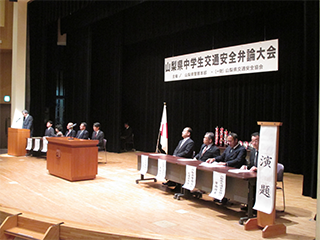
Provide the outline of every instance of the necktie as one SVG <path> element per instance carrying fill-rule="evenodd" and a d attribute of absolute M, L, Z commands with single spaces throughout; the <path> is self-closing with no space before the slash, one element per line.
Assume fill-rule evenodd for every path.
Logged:
<path fill-rule="evenodd" d="M 205 146 L 202 152 L 201 156 L 205 155 L 204 154 L 207 150 L 208 146 Z"/>
<path fill-rule="evenodd" d="M 258 154 L 258 150 L 256 150 L 254 160 L 254 166 L 257 166 L 257 160 Z"/>

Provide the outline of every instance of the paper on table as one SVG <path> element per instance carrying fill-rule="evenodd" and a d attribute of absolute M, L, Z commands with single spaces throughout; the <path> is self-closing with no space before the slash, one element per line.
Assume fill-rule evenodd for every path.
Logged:
<path fill-rule="evenodd" d="M 176 159 L 179 161 L 199 161 L 196 159 Z"/>
<path fill-rule="evenodd" d="M 251 170 L 240 169 L 229 169 L 228 172 L 237 173 L 251 172 L 249 171 Z"/>
<path fill-rule="evenodd" d="M 202 163 L 198 166 L 211 167 L 226 167 L 223 165 L 221 165 L 216 162 L 210 163 L 204 162 Z"/>
<path fill-rule="evenodd" d="M 167 154 L 159 153 L 155 153 L 153 154 L 149 154 L 152 156 L 162 156 Z"/>

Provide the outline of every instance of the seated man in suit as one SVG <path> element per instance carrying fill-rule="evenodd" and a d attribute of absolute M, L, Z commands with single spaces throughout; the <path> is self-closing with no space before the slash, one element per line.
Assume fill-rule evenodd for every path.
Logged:
<path fill-rule="evenodd" d="M 189 127 L 187 127 L 183 129 L 182 134 L 183 139 L 179 141 L 179 142 L 176 148 L 173 153 L 173 156 L 188 158 L 192 158 L 193 156 L 194 145 L 194 141 L 189 137 L 191 137 L 192 129 Z M 181 185 L 169 180 L 168 182 L 164 183 L 163 184 L 163 185 L 172 186 L 176 186 L 176 188 L 179 188 Z"/>
<path fill-rule="evenodd" d="M 124 129 L 120 137 L 121 140 L 121 144 L 122 150 L 127 151 L 126 147 L 126 143 L 132 142 L 133 138 L 132 137 L 133 132 L 131 127 L 130 127 L 128 123 L 124 123 Z"/>
<path fill-rule="evenodd" d="M 204 137 L 203 139 L 203 143 L 201 147 L 200 151 L 195 157 L 195 159 L 205 162 L 208 158 L 212 158 L 216 157 L 220 155 L 220 151 L 219 148 L 214 145 L 213 146 L 214 134 L 213 132 L 207 132 Z"/>
<path fill-rule="evenodd" d="M 67 130 L 65 134 L 66 137 L 74 137 L 76 136 L 76 132 L 77 131 L 73 130 L 74 124 L 71 122 L 69 122 L 67 126 Z"/>
<path fill-rule="evenodd" d="M 47 127 L 46 131 L 45 129 L 45 135 L 43 136 L 48 137 L 55 137 L 54 129 L 52 128 L 53 122 L 50 120 L 49 120 L 46 125 Z"/>
<path fill-rule="evenodd" d="M 100 130 L 100 126 L 101 126 L 99 122 L 97 122 L 93 124 L 93 128 L 94 132 L 92 134 L 92 138 L 90 139 L 95 140 L 99 140 L 99 143 L 97 144 L 98 148 L 99 152 L 100 151 L 104 150 L 104 142 L 103 144 L 104 135 L 103 131 Z"/>
<path fill-rule="evenodd" d="M 183 139 L 179 141 L 179 142 L 175 150 L 174 151 L 173 156 L 175 156 L 187 158 L 192 158 L 193 156 L 194 145 L 194 141 L 189 137 L 191 137 L 192 129 L 189 127 L 187 127 L 183 129 L 182 134 Z"/>
<path fill-rule="evenodd" d="M 235 133 L 230 133 L 227 138 L 227 142 L 229 146 L 227 147 L 221 156 L 216 156 L 218 157 L 208 159 L 206 162 L 211 163 L 215 161 L 219 163 L 221 165 L 232 167 L 239 168 L 246 163 L 246 149 L 238 143 L 238 135 Z"/>
<path fill-rule="evenodd" d="M 249 148 L 250 152 L 250 159 L 248 164 L 241 167 L 241 169 L 248 169 L 251 171 L 257 171 L 258 154 L 259 144 L 259 133 L 257 132 L 251 134 L 251 143 L 252 147 Z"/>
<path fill-rule="evenodd" d="M 81 139 L 88 139 L 89 137 L 89 132 L 86 130 L 87 124 L 86 122 L 82 122 L 80 125 L 80 131 L 79 129 L 76 135 L 76 138 Z"/>

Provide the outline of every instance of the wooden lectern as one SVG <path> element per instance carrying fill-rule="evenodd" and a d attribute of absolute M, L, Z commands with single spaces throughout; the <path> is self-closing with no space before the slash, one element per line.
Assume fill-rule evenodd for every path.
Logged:
<path fill-rule="evenodd" d="M 30 130 L 28 129 L 8 128 L 8 155 L 19 156 L 25 156 L 26 154 L 26 152 L 27 138 L 31 137 L 30 136 Z"/>
<path fill-rule="evenodd" d="M 274 237 L 278 235 L 285 234 L 286 232 L 286 226 L 283 224 L 276 224 L 275 221 L 275 216 L 276 212 L 275 208 L 276 204 L 275 198 L 273 200 L 273 207 L 274 205 L 272 212 L 269 214 L 265 213 L 261 211 L 257 211 L 257 218 L 252 218 L 248 220 L 245 224 L 245 230 L 263 229 L 262 230 L 262 236 L 263 238 L 267 238 Z M 279 126 L 283 126 L 281 122 L 258 122 L 258 125 L 265 126 L 271 126 L 279 128 Z M 275 158 L 275 166 L 277 166 L 278 160 L 278 155 L 279 137 L 279 133 L 278 128 L 276 139 L 273 140 L 276 141 Z M 276 195 L 276 187 L 275 187 L 274 192 L 273 196 L 275 197 Z M 275 168 L 275 170 L 274 175 L 277 176 L 277 168 Z M 275 176 L 275 181 L 278 181 L 276 179 L 276 178 Z M 276 186 L 276 182 L 275 183 L 275 185 Z M 259 149 L 260 151 L 260 146 Z M 258 170 L 259 172 L 259 167 Z"/>
<path fill-rule="evenodd" d="M 86 180 L 93 179 L 96 177 L 98 169 L 98 149 L 97 145 L 99 141 L 97 140 L 88 140 L 72 138 L 64 137 L 50 137 L 52 138 L 47 138 L 48 142 L 47 161 L 47 168 L 50 174 L 63 178 L 70 181 Z"/>

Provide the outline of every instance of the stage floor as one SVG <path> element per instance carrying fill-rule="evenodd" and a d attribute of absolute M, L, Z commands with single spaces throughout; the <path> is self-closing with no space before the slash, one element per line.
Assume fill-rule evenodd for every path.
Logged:
<path fill-rule="evenodd" d="M 93 180 L 71 182 L 49 174 L 46 167 L 46 159 L 39 157 L 14 157 L 4 154 L 0 154 L 0 206 L 14 208 L 23 211 L 61 220 L 65 222 L 69 221 L 101 228 L 112 228 L 121 231 L 135 231 L 150 233 L 173 236 L 200 239 L 262 239 L 261 230 L 245 231 L 244 226 L 239 224 L 239 218 L 245 216 L 245 212 L 240 210 L 241 205 L 237 203 L 225 206 L 213 202 L 211 197 L 204 195 L 203 199 L 183 199 L 179 200 L 173 199 L 174 191 L 158 182 L 147 181 L 136 184 L 135 180 L 140 177 L 137 167 L 137 159 L 135 151 L 124 153 L 107 153 L 107 164 L 99 163 L 97 177 Z M 316 199 L 302 196 L 302 175 L 286 173 L 284 179 L 285 183 L 286 209 L 285 213 L 277 212 L 276 223 L 284 223 L 287 228 L 287 234 L 274 239 L 315 239 L 316 223 L 313 219 L 316 213 Z M 282 194 L 279 190 L 277 198 L 277 209 L 282 209 Z M 100 152 L 100 157 L 104 158 L 104 152 Z"/>

